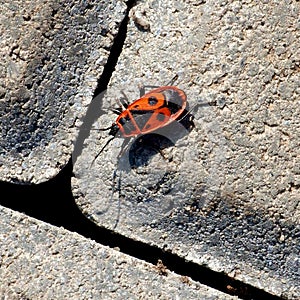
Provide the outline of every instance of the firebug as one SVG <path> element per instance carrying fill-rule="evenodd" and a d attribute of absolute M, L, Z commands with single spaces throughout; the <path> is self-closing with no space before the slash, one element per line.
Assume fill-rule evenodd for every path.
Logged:
<path fill-rule="evenodd" d="M 173 122 L 173 121 L 181 119 L 187 115 L 187 98 L 184 91 L 175 86 L 170 85 L 168 86 L 157 87 L 149 92 L 144 94 L 139 98 L 129 105 L 127 97 L 123 93 L 124 97 L 120 100 L 124 108 L 115 109 L 114 112 L 118 114 L 116 121 L 109 127 L 100 130 L 109 130 L 109 135 L 112 136 L 106 143 L 94 158 L 92 163 L 94 162 L 112 140 L 117 137 L 128 138 L 146 134 L 166 126 Z M 144 89 L 140 91 L 142 93 Z"/>

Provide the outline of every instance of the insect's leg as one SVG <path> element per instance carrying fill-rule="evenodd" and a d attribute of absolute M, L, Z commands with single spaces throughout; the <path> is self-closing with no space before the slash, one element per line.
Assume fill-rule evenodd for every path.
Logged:
<path fill-rule="evenodd" d="M 116 108 L 116 110 L 122 111 L 123 105 L 120 100 L 120 98 L 117 98 L 116 101 L 119 107 L 120 108 Z"/>
<path fill-rule="evenodd" d="M 163 149 L 157 149 L 153 147 L 152 147 L 154 150 L 155 151 L 159 153 L 160 153 L 160 154 L 165 161 L 167 161 L 168 160 L 166 156 L 163 151 Z"/>
<path fill-rule="evenodd" d="M 141 84 L 137 87 L 139 88 L 140 98 L 144 95 L 145 95 L 145 86 L 142 84 Z"/>
<path fill-rule="evenodd" d="M 155 89 L 159 87 L 160 86 L 150 85 L 145 85 L 141 84 L 140 86 L 139 84 L 140 97 L 141 97 L 146 94 L 146 89 Z M 167 86 L 173 86 L 174 82 L 178 79 L 178 74 L 176 74 L 171 80 L 168 84 L 167 82 Z"/>
<path fill-rule="evenodd" d="M 118 155 L 118 159 L 127 151 L 128 147 L 131 143 L 130 144 L 131 139 L 125 138 L 121 146 L 121 149 Z"/>
<path fill-rule="evenodd" d="M 127 96 L 124 91 L 121 91 L 122 96 L 123 97 L 119 98 L 119 102 L 120 101 L 122 106 L 123 106 L 126 110 L 129 105 L 129 100 Z"/>
<path fill-rule="evenodd" d="M 187 110 L 185 110 L 183 114 L 181 116 L 177 121 L 179 122 L 183 120 L 186 117 L 190 115 L 193 110 L 198 109 L 198 107 L 215 106 L 216 106 L 216 101 L 210 101 L 212 102 L 207 102 L 197 103 L 192 106 L 192 107 Z"/>
<path fill-rule="evenodd" d="M 118 115 L 120 115 L 122 113 L 122 109 L 120 108 L 115 108 L 111 109 L 112 112 Z"/>
<path fill-rule="evenodd" d="M 212 101 L 208 102 L 205 102 L 195 103 L 192 107 L 187 110 L 183 117 L 183 118 L 187 115 L 191 114 L 192 111 L 197 110 L 201 107 L 216 106 L 216 101 Z"/>
<path fill-rule="evenodd" d="M 146 89 L 155 89 L 159 87 L 160 86 L 150 85 L 144 85 L 142 84 L 138 86 L 140 94 L 140 97 L 144 96 L 146 93 Z"/>
<path fill-rule="evenodd" d="M 165 85 L 167 86 L 173 86 L 175 82 L 178 78 L 178 74 L 176 74 L 171 80 L 170 82 Z"/>
<path fill-rule="evenodd" d="M 119 223 L 120 219 L 121 203 L 121 169 L 120 171 L 120 175 L 118 179 L 118 183 L 117 188 L 113 190 L 113 194 L 116 191 L 118 191 L 118 208 L 117 217 L 115 223 L 113 227 L 113 229 L 114 231 Z M 113 184 L 117 176 L 117 168 L 114 172 L 113 177 Z"/>
<path fill-rule="evenodd" d="M 202 107 L 209 106 L 215 106 L 217 105 L 217 101 L 212 101 L 208 102 L 203 102 L 196 104 L 191 108 L 194 109 L 194 106 L 202 106 L 200 107 L 204 106 Z"/>
<path fill-rule="evenodd" d="M 128 98 L 124 92 L 125 91 L 121 91 L 122 97 L 117 98 L 116 100 L 117 104 L 118 102 L 119 108 L 115 109 L 115 111 L 119 111 L 120 114 L 123 110 L 124 107 L 126 110 L 129 105 L 129 101 Z"/>

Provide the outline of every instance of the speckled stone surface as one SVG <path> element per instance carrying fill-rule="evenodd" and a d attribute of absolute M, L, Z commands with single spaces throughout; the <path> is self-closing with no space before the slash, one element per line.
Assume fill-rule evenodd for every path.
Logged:
<path fill-rule="evenodd" d="M 0 241 L 1 260 L 0 269 L 0 294 L 3 299 L 206 299 L 210 300 L 223 299 L 238 299 L 194 282 L 190 279 L 181 277 L 167 270 L 166 276 L 159 274 L 157 267 L 128 256 L 110 248 L 102 246 L 93 241 L 63 229 L 54 227 L 19 213 L 0 207 Z"/>
<path fill-rule="evenodd" d="M 0 32 L 0 56 L 0 126 L 1 130 L 0 147 L 0 179 L 11 182 L 36 183 L 44 181 L 55 176 L 70 159 L 79 126 L 93 95 L 99 77 L 107 60 L 114 37 L 117 33 L 119 25 L 123 18 L 126 8 L 125 4 L 121 1 L 57 1 L 43 0 L 34 2 L 15 0 L 11 1 L 1 1 Z"/>
<path fill-rule="evenodd" d="M 193 111 L 195 128 L 190 132 L 178 122 L 172 129 L 161 132 L 162 138 L 150 136 L 133 140 L 122 153 L 122 139 L 115 138 L 91 166 L 92 160 L 109 138 L 108 133 L 93 131 L 74 167 L 73 190 L 78 205 L 85 214 L 98 225 L 113 229 L 124 235 L 167 249 L 190 260 L 217 270 L 274 294 L 291 299 L 299 299 L 299 256 L 299 231 L 300 217 L 299 194 L 300 173 L 299 169 L 300 145 L 299 106 L 300 80 L 299 24 L 300 6 L 299 1 L 277 2 L 225 1 L 141 1 L 132 9 L 126 41 L 107 93 L 99 104 L 105 112 L 94 124 L 94 128 L 106 128 L 117 118 L 109 109 L 119 107 L 117 99 L 123 90 L 131 102 L 139 97 L 138 85 L 165 85 L 177 74 L 178 78 L 175 84 L 186 92 L 191 107 L 203 103 L 215 101 L 215 106 L 196 106 Z"/>

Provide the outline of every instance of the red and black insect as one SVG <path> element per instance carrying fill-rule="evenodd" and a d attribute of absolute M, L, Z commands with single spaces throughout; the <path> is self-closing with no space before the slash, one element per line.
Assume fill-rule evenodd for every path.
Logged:
<path fill-rule="evenodd" d="M 93 160 L 93 163 L 109 143 L 116 137 L 128 138 L 149 133 L 168 125 L 186 114 L 187 100 L 186 94 L 180 89 L 174 86 L 163 86 L 154 89 L 142 96 L 137 100 L 130 104 L 128 104 L 127 98 L 121 99 L 124 110 L 120 109 L 113 111 L 119 114 L 115 122 L 109 127 L 101 130 L 110 130 L 109 134 L 113 136 L 106 143 Z"/>
<path fill-rule="evenodd" d="M 112 126 L 111 131 L 111 135 L 120 132 L 120 135 L 124 137 L 131 137 L 136 135 L 149 133 L 154 131 L 169 124 L 178 118 L 186 108 L 186 96 L 183 91 L 174 86 L 165 86 L 154 89 L 142 97 L 126 107 L 125 111 L 121 112 L 116 121 Z"/>

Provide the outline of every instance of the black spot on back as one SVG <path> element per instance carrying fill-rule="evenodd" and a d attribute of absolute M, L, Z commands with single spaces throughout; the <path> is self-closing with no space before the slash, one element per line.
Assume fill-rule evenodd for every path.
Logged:
<path fill-rule="evenodd" d="M 158 102 L 157 98 L 153 96 L 150 96 L 148 99 L 148 104 L 151 106 L 153 106 L 157 104 Z"/>
<path fill-rule="evenodd" d="M 166 116 L 164 114 L 160 113 L 158 113 L 156 117 L 157 120 L 161 122 L 165 120 Z"/>

